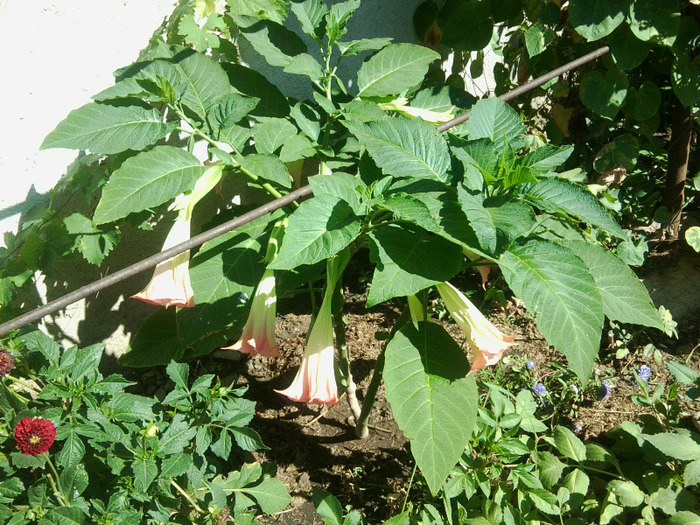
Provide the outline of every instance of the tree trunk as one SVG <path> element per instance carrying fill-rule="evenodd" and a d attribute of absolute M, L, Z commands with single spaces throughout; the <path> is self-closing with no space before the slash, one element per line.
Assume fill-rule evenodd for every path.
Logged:
<path fill-rule="evenodd" d="M 690 109 L 682 105 L 679 100 L 675 100 L 672 129 L 668 152 L 668 164 L 663 203 L 672 216 L 667 225 L 667 240 L 676 240 L 679 234 L 681 214 L 684 198 L 684 187 L 687 173 L 693 124 Z"/>

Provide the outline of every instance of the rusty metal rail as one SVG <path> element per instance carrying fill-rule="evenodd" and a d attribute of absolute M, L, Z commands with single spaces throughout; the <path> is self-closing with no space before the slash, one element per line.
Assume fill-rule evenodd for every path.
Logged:
<path fill-rule="evenodd" d="M 63 296 L 0 325 L 0 336 L 29 324 L 85 298 L 159 264 L 181 253 L 199 246 L 208 241 L 289 204 L 298 199 L 311 194 L 311 188 L 307 185 L 284 196 L 263 205 L 253 210 L 193 237 L 186 241 L 142 260 Z M 604 46 L 508 92 L 498 98 L 507 102 L 522 94 L 538 87 L 568 71 L 575 69 L 609 52 L 609 48 Z M 438 126 L 438 131 L 443 132 L 468 120 L 469 111 Z"/>

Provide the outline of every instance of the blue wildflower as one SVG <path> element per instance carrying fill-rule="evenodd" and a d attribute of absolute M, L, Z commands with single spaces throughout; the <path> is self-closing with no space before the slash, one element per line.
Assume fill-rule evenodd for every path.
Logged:
<path fill-rule="evenodd" d="M 529 370 L 533 370 L 536 368 L 536 364 L 535 361 L 531 360 L 526 361 L 526 365 Z"/>
<path fill-rule="evenodd" d="M 644 381 L 649 381 L 652 375 L 652 371 L 650 367 L 646 365 L 642 365 L 637 369 L 637 373 L 638 377 Z"/>
<path fill-rule="evenodd" d="M 540 397 L 546 394 L 546 389 L 544 385 L 540 383 L 538 383 L 532 387 L 531 390 L 536 396 Z"/>
<path fill-rule="evenodd" d="M 606 380 L 603 380 L 601 385 L 600 390 L 599 400 L 602 401 L 608 397 L 611 393 L 611 388 L 609 384 Z"/>

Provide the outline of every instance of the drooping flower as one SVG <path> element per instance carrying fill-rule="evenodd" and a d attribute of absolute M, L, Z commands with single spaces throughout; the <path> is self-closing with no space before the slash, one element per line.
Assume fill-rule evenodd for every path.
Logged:
<path fill-rule="evenodd" d="M 140 292 L 130 297 L 150 303 L 165 306 L 194 307 L 194 294 L 191 286 L 189 274 L 189 250 L 157 265 L 152 278 L 148 285 Z M 179 214 L 163 245 L 163 251 L 190 239 L 190 220 Z"/>
<path fill-rule="evenodd" d="M 647 365 L 642 365 L 637 369 L 637 373 L 638 377 L 644 381 L 648 382 L 652 375 L 652 371 L 650 367 Z"/>
<path fill-rule="evenodd" d="M 318 314 L 309 334 L 301 365 L 292 383 L 287 389 L 276 391 L 292 400 L 299 402 L 328 404 L 332 405 L 339 403 L 338 391 L 335 376 L 335 362 L 331 308 L 331 298 L 329 294 L 324 299 Z"/>
<path fill-rule="evenodd" d="M 282 357 L 275 343 L 276 297 L 274 271 L 267 269 L 264 274 L 255 292 L 247 321 L 240 338 L 234 345 L 222 348 L 222 350 L 233 350 L 253 355 L 260 355 L 264 357 Z"/>
<path fill-rule="evenodd" d="M 46 419 L 31 417 L 24 417 L 19 422 L 15 428 L 15 440 L 20 451 L 26 455 L 37 455 L 48 451 L 53 443 L 56 436 L 56 429 L 52 422 Z"/>
<path fill-rule="evenodd" d="M 607 380 L 603 380 L 601 384 L 599 395 L 599 400 L 602 401 L 609 397 L 611 393 L 611 387 L 608 382 Z"/>
<path fill-rule="evenodd" d="M 14 369 L 14 357 L 10 353 L 3 349 L 0 349 L 0 377 L 6 376 L 10 371 Z"/>
<path fill-rule="evenodd" d="M 470 373 L 475 372 L 486 366 L 495 365 L 500 359 L 504 351 L 513 344 L 514 339 L 500 332 L 479 310 L 471 301 L 452 285 L 446 282 L 438 284 L 437 288 L 450 314 L 466 336 L 473 353 L 473 359 Z"/>

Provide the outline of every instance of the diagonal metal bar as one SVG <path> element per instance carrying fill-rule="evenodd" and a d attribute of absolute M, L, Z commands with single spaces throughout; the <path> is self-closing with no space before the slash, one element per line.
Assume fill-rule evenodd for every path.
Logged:
<path fill-rule="evenodd" d="M 594 60 L 609 52 L 609 46 L 604 46 L 578 58 L 551 71 L 504 94 L 499 97 L 502 101 L 507 102 L 519 96 L 524 93 L 536 88 L 565 73 L 581 66 L 582 65 Z M 443 132 L 464 122 L 469 119 L 470 112 L 466 112 L 438 126 L 438 131 Z"/>
<path fill-rule="evenodd" d="M 138 262 L 80 288 L 44 305 L 0 325 L 0 336 L 29 324 L 128 278 L 153 267 L 181 253 L 199 246 L 204 243 L 262 216 L 285 206 L 296 200 L 312 193 L 311 187 L 307 185 L 280 198 L 272 201 L 225 223 L 193 237 L 186 241 Z M 549 81 L 564 73 L 572 70 L 609 52 L 609 48 L 604 46 L 508 92 L 498 98 L 504 101 L 508 101 Z M 469 111 L 437 127 L 438 131 L 443 132 L 468 120 Z"/>

